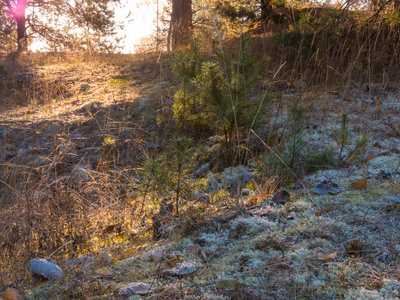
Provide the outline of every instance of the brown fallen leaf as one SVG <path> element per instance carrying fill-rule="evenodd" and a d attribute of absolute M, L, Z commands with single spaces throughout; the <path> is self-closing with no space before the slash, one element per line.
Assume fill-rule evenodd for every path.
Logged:
<path fill-rule="evenodd" d="M 321 214 L 329 212 L 332 210 L 332 206 L 330 205 L 328 205 L 326 206 L 320 210 L 319 209 L 316 213 L 317 216 L 323 215 Z"/>
<path fill-rule="evenodd" d="M 359 189 L 363 189 L 366 188 L 367 184 L 367 180 L 366 179 L 362 179 L 358 181 L 352 183 L 351 186 L 353 188 Z"/>
<path fill-rule="evenodd" d="M 335 259 L 337 255 L 337 252 L 333 252 L 333 253 L 324 254 L 322 253 L 317 253 L 316 256 L 318 260 L 323 260 L 323 261 Z"/>
<path fill-rule="evenodd" d="M 257 204 L 257 200 L 259 200 L 255 197 L 252 198 L 248 201 L 246 205 L 247 207 L 251 207 Z"/>
<path fill-rule="evenodd" d="M 367 162 L 377 157 L 371 154 L 368 154 L 368 155 L 365 160 L 365 162 Z"/>
<path fill-rule="evenodd" d="M 377 142 L 376 141 L 373 145 L 373 147 L 375 147 L 380 149 L 384 148 Z"/>
<path fill-rule="evenodd" d="M 396 148 L 391 148 L 390 151 L 398 154 L 400 153 L 400 150 Z"/>

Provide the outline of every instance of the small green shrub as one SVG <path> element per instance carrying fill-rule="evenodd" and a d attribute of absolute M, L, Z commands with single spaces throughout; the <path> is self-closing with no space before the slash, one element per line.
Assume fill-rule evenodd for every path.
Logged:
<path fill-rule="evenodd" d="M 225 137 L 225 161 L 232 161 L 234 140 L 240 140 L 242 136 L 246 137 L 250 128 L 254 128 L 259 124 L 257 120 L 263 115 L 264 102 L 267 97 L 253 101 L 249 101 L 250 88 L 261 78 L 258 74 L 259 69 L 266 60 L 256 61 L 250 54 L 251 38 L 243 36 L 240 42 L 239 58 L 234 59 L 222 54 L 217 55 L 207 60 L 198 53 L 198 49 L 194 44 L 188 49 L 178 53 L 177 57 L 174 61 L 174 71 L 182 81 L 181 88 L 174 95 L 175 102 L 173 108 L 175 120 L 181 130 L 187 128 L 189 124 L 200 126 L 207 123 L 213 131 Z"/>

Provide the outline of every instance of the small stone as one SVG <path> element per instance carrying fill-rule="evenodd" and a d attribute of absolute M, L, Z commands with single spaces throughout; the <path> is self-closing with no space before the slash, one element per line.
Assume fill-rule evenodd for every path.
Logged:
<path fill-rule="evenodd" d="M 19 295 L 17 290 L 13 288 L 7 288 L 4 294 L 3 299 L 4 300 L 23 300 L 23 298 Z"/>
<path fill-rule="evenodd" d="M 120 293 L 125 296 L 131 296 L 136 294 L 141 295 L 145 295 L 153 292 L 154 291 L 152 285 L 145 283 L 139 282 L 137 283 L 132 283 L 120 289 Z"/>
<path fill-rule="evenodd" d="M 220 278 L 216 280 L 216 289 L 220 290 L 232 288 L 236 287 L 238 284 L 238 283 L 237 279 L 233 278 Z"/>
<path fill-rule="evenodd" d="M 128 85 L 132 87 L 139 85 L 135 82 L 133 82 Z"/>
<path fill-rule="evenodd" d="M 79 91 L 84 92 L 88 91 L 90 89 L 90 85 L 85 83 L 83 84 L 81 84 L 80 88 L 79 86 Z"/>
<path fill-rule="evenodd" d="M 161 252 L 156 250 L 155 252 L 154 250 L 151 254 L 151 259 L 155 262 L 159 262 L 161 261 L 163 256 Z"/>
<path fill-rule="evenodd" d="M 335 194 L 336 194 L 342 191 L 344 189 L 340 187 L 335 183 L 330 180 L 325 180 L 318 184 L 314 187 L 314 192 L 320 195 Z"/>
<path fill-rule="evenodd" d="M 202 165 L 201 164 L 200 168 L 195 171 L 195 175 L 198 177 L 202 176 L 204 174 L 210 170 L 210 164 L 208 163 L 206 163 Z"/>
<path fill-rule="evenodd" d="M 290 212 L 287 217 L 288 220 L 291 220 L 296 218 L 297 216 L 298 215 L 294 212 Z"/>
<path fill-rule="evenodd" d="M 196 244 L 189 244 L 187 248 L 187 251 L 191 253 L 196 253 L 201 251 L 202 247 L 200 245 Z"/>
<path fill-rule="evenodd" d="M 59 279 L 63 277 L 63 272 L 54 262 L 39 258 L 37 258 L 30 261 L 30 268 L 33 275 L 39 275 L 49 280 L 54 279 Z"/>
<path fill-rule="evenodd" d="M 273 196 L 272 201 L 273 203 L 278 204 L 285 204 L 290 198 L 290 193 L 284 190 L 278 192 Z"/>

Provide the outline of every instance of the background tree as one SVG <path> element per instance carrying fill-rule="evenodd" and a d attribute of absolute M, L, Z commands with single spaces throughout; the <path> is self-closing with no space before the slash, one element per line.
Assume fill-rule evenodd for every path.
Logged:
<path fill-rule="evenodd" d="M 172 51 L 180 46 L 187 45 L 189 42 L 190 36 L 192 32 L 193 27 L 192 20 L 193 16 L 192 9 L 192 0 L 172 0 L 172 9 L 170 25 L 168 41 L 168 44 L 172 46 Z"/>
<path fill-rule="evenodd" d="M 27 49 L 30 38 L 40 38 L 47 41 L 52 45 L 59 45 L 69 48 L 83 48 L 91 50 L 109 48 L 112 44 L 106 39 L 115 34 L 116 25 L 118 25 L 114 19 L 114 9 L 115 5 L 119 4 L 120 0 L 75 0 L 71 1 L 65 0 L 0 0 L 0 7 L 1 17 L 5 22 L 0 25 L 0 38 L 3 40 L 11 37 L 16 45 L 19 52 Z"/>

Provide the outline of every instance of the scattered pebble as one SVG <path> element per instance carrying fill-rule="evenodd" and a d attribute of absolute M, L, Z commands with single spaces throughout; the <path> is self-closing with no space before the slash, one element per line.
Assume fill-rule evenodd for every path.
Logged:
<path fill-rule="evenodd" d="M 340 187 L 335 183 L 330 180 L 325 180 L 315 186 L 314 188 L 314 192 L 320 195 L 335 194 L 336 194 L 342 191 L 344 189 Z"/>
<path fill-rule="evenodd" d="M 290 198 L 290 193 L 284 190 L 278 192 L 273 196 L 272 201 L 273 203 L 278 204 L 285 204 Z"/>
<path fill-rule="evenodd" d="M 145 295 L 154 292 L 154 291 L 153 287 L 149 284 L 141 282 L 137 282 L 139 283 L 132 283 L 120 289 L 120 293 L 125 296 L 140 295 Z"/>
<path fill-rule="evenodd" d="M 163 256 L 161 252 L 157 250 L 155 252 L 154 250 L 151 254 L 151 259 L 155 262 L 159 262 L 161 261 Z"/>

